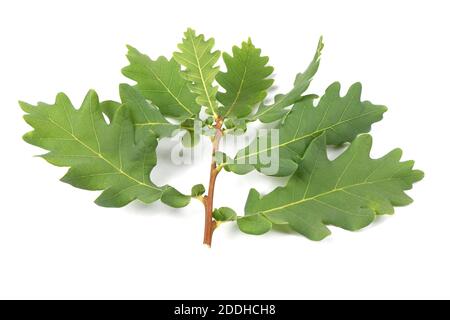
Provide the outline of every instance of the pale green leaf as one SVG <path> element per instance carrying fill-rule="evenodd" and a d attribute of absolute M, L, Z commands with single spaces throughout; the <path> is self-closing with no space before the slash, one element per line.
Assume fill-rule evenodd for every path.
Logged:
<path fill-rule="evenodd" d="M 326 151 L 326 135 L 323 134 L 312 142 L 298 168 L 285 187 L 279 187 L 264 197 L 255 190 L 250 191 L 245 210 L 246 216 L 239 219 L 239 226 L 242 231 L 252 234 L 261 234 L 270 230 L 271 224 L 283 224 L 288 225 L 294 230 L 312 240 L 320 240 L 331 234 L 326 225 L 332 225 L 348 230 L 358 230 L 368 225 L 375 219 L 376 215 L 387 214 L 392 214 L 395 206 L 405 206 L 413 201 L 404 191 L 412 188 L 412 184 L 423 178 L 423 172 L 413 169 L 414 161 L 400 162 L 402 151 L 397 149 L 378 159 L 369 158 L 372 142 L 370 135 L 361 135 L 357 137 L 346 151 L 336 159 L 332 161 L 328 159 Z"/>
<path fill-rule="evenodd" d="M 165 116 L 181 120 L 197 115 L 200 110 L 200 106 L 196 103 L 194 94 L 190 92 L 187 81 L 181 76 L 180 70 L 180 66 L 174 59 L 168 60 L 164 57 L 160 57 L 156 60 L 151 60 L 148 56 L 141 53 L 135 48 L 128 46 L 128 53 L 127 55 L 130 65 L 122 69 L 123 74 L 129 78 L 137 82 L 136 87 L 144 96 L 160 109 L 161 113 Z"/>
<path fill-rule="evenodd" d="M 102 206 L 111 207 L 121 207 L 136 199 L 146 203 L 150 203 L 161 198 L 167 190 L 173 193 L 172 188 L 167 186 L 161 187 L 155 185 L 150 179 L 150 173 L 156 164 L 156 155 L 155 150 L 157 143 L 155 135 L 148 134 L 136 142 L 134 126 L 127 109 L 122 107 L 118 109 L 109 125 L 105 122 L 96 92 L 90 91 L 87 95 L 79 109 L 75 109 L 66 95 L 59 93 L 53 105 L 39 103 L 36 107 L 23 102 L 19 103 L 26 114 L 23 119 L 35 129 L 24 136 L 25 141 L 49 151 L 43 158 L 54 165 L 71 168 L 61 180 L 76 187 L 89 190 L 103 190 L 102 194 L 97 198 L 96 203 Z"/>
<path fill-rule="evenodd" d="M 301 100 L 303 98 L 303 94 L 308 88 L 313 77 L 316 73 L 319 67 L 321 54 L 323 47 L 322 37 L 321 36 L 315 54 L 312 61 L 304 72 L 297 74 L 294 84 L 294 88 L 288 93 L 283 95 L 281 94 L 276 96 L 274 104 L 268 105 L 261 104 L 255 115 L 251 117 L 252 121 L 258 119 L 264 123 L 274 122 L 283 118 L 283 116 L 289 112 L 286 108 Z"/>
<path fill-rule="evenodd" d="M 273 84 L 273 79 L 267 79 L 273 73 L 273 68 L 267 65 L 269 58 L 265 56 L 261 56 L 261 50 L 255 47 L 249 38 L 248 42 L 243 42 L 241 47 L 235 46 L 232 49 L 233 54 L 232 56 L 227 53 L 223 53 L 223 59 L 227 68 L 227 72 L 219 72 L 216 78 L 218 83 L 227 91 L 217 93 L 217 100 L 225 106 L 221 111 L 223 117 L 244 117 L 250 114 L 256 104 L 262 102 L 267 94 L 267 89 Z"/>
<path fill-rule="evenodd" d="M 375 105 L 367 101 L 361 101 L 361 84 L 357 83 L 351 86 L 345 96 L 340 97 L 340 84 L 336 82 L 329 86 L 315 108 L 313 99 L 304 99 L 296 104 L 283 122 L 278 127 L 278 141 L 274 139 L 270 133 L 266 136 L 261 136 L 252 141 L 248 146 L 237 153 L 232 165 L 228 165 L 227 169 L 239 174 L 244 174 L 256 168 L 260 172 L 270 175 L 286 176 L 291 174 L 296 170 L 298 161 L 300 160 L 311 141 L 323 132 L 326 132 L 327 143 L 331 145 L 337 145 L 347 142 L 351 142 L 358 134 L 370 131 L 371 125 L 382 119 L 383 113 L 387 110 L 385 106 Z"/>
<path fill-rule="evenodd" d="M 138 139 L 144 134 L 150 131 L 155 133 L 159 138 L 172 136 L 175 130 L 177 130 L 179 126 L 172 124 L 165 119 L 158 108 L 146 100 L 144 96 L 134 88 L 127 84 L 120 84 L 120 95 L 122 102 L 129 111 L 135 127 L 136 129 L 136 135 Z"/>
<path fill-rule="evenodd" d="M 217 114 L 218 105 L 216 99 L 217 87 L 212 85 L 219 70 L 215 65 L 220 56 L 220 51 L 212 51 L 214 44 L 214 39 L 205 40 L 204 35 L 196 35 L 194 30 L 189 28 L 184 34 L 183 40 L 178 46 L 180 52 L 174 52 L 173 56 L 177 62 L 186 68 L 182 73 L 183 77 L 190 82 L 189 87 L 197 96 L 197 103 L 208 108 L 210 114 Z"/>

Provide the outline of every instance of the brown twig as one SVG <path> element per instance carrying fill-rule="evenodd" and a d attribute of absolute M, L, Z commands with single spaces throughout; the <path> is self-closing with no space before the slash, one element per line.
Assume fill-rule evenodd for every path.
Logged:
<path fill-rule="evenodd" d="M 219 146 L 220 140 L 223 134 L 222 127 L 223 119 L 218 118 L 214 126 L 216 130 L 215 136 L 212 140 L 212 158 L 210 170 L 210 177 L 209 181 L 208 194 L 204 198 L 205 214 L 204 237 L 204 244 L 210 247 L 211 245 L 213 232 L 216 227 L 216 224 L 212 216 L 213 206 L 214 192 L 216 179 L 219 172 L 217 169 L 217 164 L 215 159 L 215 155 L 218 150 Z"/>

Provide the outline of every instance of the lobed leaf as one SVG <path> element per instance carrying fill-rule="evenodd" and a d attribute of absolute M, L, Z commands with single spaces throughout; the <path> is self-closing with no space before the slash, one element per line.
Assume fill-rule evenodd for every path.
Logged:
<path fill-rule="evenodd" d="M 244 117 L 250 114 L 256 104 L 262 102 L 267 94 L 267 90 L 273 83 L 273 79 L 267 79 L 273 73 L 273 68 L 267 65 L 269 58 L 265 56 L 261 56 L 261 49 L 256 48 L 250 39 L 246 42 L 242 42 L 242 47 L 235 46 L 232 48 L 233 56 L 223 52 L 223 59 L 227 68 L 227 72 L 219 72 L 216 78 L 218 82 L 227 92 L 217 92 L 217 100 L 224 105 L 221 115 L 225 118 L 230 117 Z"/>
<path fill-rule="evenodd" d="M 167 186 L 159 187 L 150 180 L 150 173 L 156 164 L 156 152 L 157 141 L 155 134 L 147 134 L 136 142 L 135 135 L 135 129 L 128 109 L 122 105 L 114 114 L 111 123 L 107 124 L 103 116 L 101 105 L 95 92 L 91 90 L 85 98 L 80 109 L 75 109 L 67 96 L 61 93 L 57 97 L 53 105 L 43 103 L 33 106 L 23 102 L 19 103 L 26 114 L 23 119 L 35 129 L 24 136 L 24 141 L 49 151 L 43 158 L 56 166 L 71 167 L 61 180 L 79 188 L 90 190 L 103 190 L 102 194 L 97 198 L 96 204 L 107 207 L 121 207 L 136 199 L 146 203 L 150 203 L 164 197 L 168 197 L 167 204 L 186 205 L 188 197 L 179 193 L 175 194 L 174 189 Z"/>
<path fill-rule="evenodd" d="M 172 124 L 166 120 L 158 108 L 145 99 L 143 95 L 134 88 L 127 84 L 121 84 L 119 89 L 122 102 L 130 112 L 131 118 L 136 129 L 136 135 L 138 140 L 142 135 L 146 135 L 148 132 L 152 132 L 156 134 L 158 138 L 169 137 L 173 135 L 174 131 L 178 129 L 180 126 Z"/>
<path fill-rule="evenodd" d="M 180 65 L 173 59 L 169 60 L 164 57 L 160 57 L 156 60 L 151 60 L 148 56 L 141 53 L 135 48 L 128 46 L 128 52 L 127 57 L 130 63 L 130 65 L 122 69 L 122 73 L 129 78 L 137 82 L 136 88 L 142 93 L 144 97 L 152 101 L 159 109 L 164 116 L 170 117 L 181 120 L 197 115 L 200 111 L 200 107 L 195 100 L 195 95 L 188 89 L 188 81 L 183 78 L 180 73 Z"/>
<path fill-rule="evenodd" d="M 403 206 L 409 204 L 413 200 L 403 192 L 412 188 L 412 184 L 423 178 L 423 172 L 413 169 L 414 161 L 399 162 L 402 154 L 401 149 L 396 149 L 379 159 L 371 159 L 370 154 L 372 139 L 368 134 L 358 136 L 344 153 L 332 162 L 327 158 L 326 147 L 326 134 L 322 134 L 313 141 L 309 147 L 296 172 L 290 179 L 285 187 L 279 187 L 267 195 L 261 197 L 257 191 L 252 189 L 249 194 L 245 209 L 245 216 L 238 219 L 239 228 L 244 232 L 251 234 L 262 234 L 269 231 L 273 224 L 283 224 L 288 225 L 294 230 L 312 240 L 320 240 L 331 234 L 326 225 L 332 225 L 348 230 L 358 230 L 368 225 L 375 219 L 376 215 L 387 214 L 392 214 L 395 206 Z"/>
<path fill-rule="evenodd" d="M 212 85 L 220 68 L 215 65 L 220 56 L 220 51 L 211 52 L 214 45 L 214 39 L 205 40 L 204 35 L 196 35 L 195 31 L 189 28 L 184 34 L 184 38 L 178 46 L 180 52 L 174 52 L 173 56 L 176 61 L 185 67 L 182 75 L 189 83 L 189 87 L 197 96 L 196 100 L 199 105 L 206 106 L 210 114 L 217 115 L 218 107 L 216 99 L 217 87 Z"/>
<path fill-rule="evenodd" d="M 327 138 L 327 143 L 331 145 L 337 145 L 347 142 L 351 142 L 358 134 L 370 131 L 371 125 L 382 119 L 383 113 L 388 109 L 384 106 L 375 105 L 367 101 L 361 101 L 361 94 L 362 88 L 360 82 L 352 85 L 345 96 L 340 97 L 340 84 L 336 82 L 329 86 L 315 108 L 313 99 L 304 99 L 296 104 L 285 120 L 278 127 L 278 140 L 274 139 L 271 135 L 261 136 L 252 141 L 250 145 L 238 152 L 232 164 L 226 167 L 230 170 L 239 174 L 247 173 L 255 168 L 259 171 L 269 175 L 286 176 L 291 174 L 296 170 L 298 162 L 304 154 L 305 150 L 313 139 L 324 132 Z"/>
<path fill-rule="evenodd" d="M 286 108 L 301 100 L 303 98 L 303 94 L 308 88 L 313 77 L 319 69 L 321 53 L 323 47 L 322 36 L 319 40 L 315 54 L 311 62 L 307 68 L 303 73 L 298 73 L 294 82 L 294 88 L 286 94 L 276 95 L 274 104 L 268 105 L 261 104 L 255 115 L 251 117 L 252 121 L 257 119 L 264 123 L 270 123 L 281 119 L 289 112 Z"/>
<path fill-rule="evenodd" d="M 414 161 L 401 162 L 401 149 L 396 149 L 378 159 L 372 159 L 370 155 L 372 140 L 368 134 L 372 124 L 382 119 L 386 107 L 361 100 L 361 83 L 352 84 L 345 96 L 340 97 L 340 83 L 331 84 L 315 106 L 316 95 L 304 95 L 319 67 L 323 44 L 320 38 L 314 57 L 304 72 L 297 74 L 292 91 L 276 96 L 272 104 L 267 105 L 263 102 L 273 81 L 269 78 L 273 71 L 268 59 L 249 40 L 232 48 L 232 54 L 223 53 L 226 72 L 220 72 L 216 64 L 220 56 L 220 51 L 213 51 L 214 39 L 208 39 L 189 28 L 172 59 L 163 57 L 153 60 L 128 45 L 129 65 L 122 70 L 123 74 L 137 83 L 133 86 L 120 84 L 120 102 L 110 101 L 100 102 L 96 93 L 91 90 L 77 110 L 66 95 L 59 93 L 54 104 L 39 103 L 35 106 L 19 102 L 26 114 L 23 119 L 34 129 L 24 135 L 24 141 L 49 151 L 41 157 L 54 165 L 69 168 L 62 181 L 82 189 L 102 191 L 95 203 L 107 207 L 121 207 L 136 199 L 148 204 L 159 199 L 165 204 L 178 208 L 188 205 L 192 197 L 202 201 L 206 210 L 204 243 L 210 245 L 213 230 L 223 222 L 236 220 L 240 230 L 249 234 L 259 235 L 270 231 L 274 225 L 285 225 L 312 240 L 321 240 L 330 234 L 329 225 L 349 230 L 358 230 L 370 224 L 378 215 L 394 213 L 394 207 L 408 205 L 412 200 L 405 192 L 424 176 L 423 172 L 413 169 Z M 245 208 L 245 216 L 239 218 L 233 209 L 224 206 L 212 211 L 213 194 L 204 195 L 206 191 L 202 184 L 193 185 L 190 195 L 184 195 L 169 185 L 159 186 L 150 180 L 150 175 L 157 162 L 156 151 L 158 139 L 171 136 L 179 129 L 186 131 L 181 141 L 185 147 L 194 147 L 200 140 L 202 134 L 209 137 L 214 145 L 209 189 L 213 190 L 216 176 L 222 168 L 243 175 L 255 169 L 267 175 L 291 176 L 286 184 L 263 196 L 254 189 L 250 189 Z M 274 130 L 259 136 L 246 147 L 238 152 L 234 159 L 217 150 L 220 136 L 227 134 L 242 134 L 246 132 L 248 122 L 257 120 L 266 123 L 278 121 Z M 347 150 L 334 160 L 328 160 L 327 145 L 338 145 L 351 142 Z M 200 120 L 201 106 L 206 106 L 207 119 Z M 224 91 L 218 92 L 215 80 L 221 85 Z M 256 112 L 252 109 L 259 104 Z"/>

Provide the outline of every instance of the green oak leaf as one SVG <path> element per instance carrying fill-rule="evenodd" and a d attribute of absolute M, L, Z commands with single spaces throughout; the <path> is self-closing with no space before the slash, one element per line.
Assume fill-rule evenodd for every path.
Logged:
<path fill-rule="evenodd" d="M 191 197 L 183 194 L 174 188 L 170 186 L 166 186 L 161 196 L 161 202 L 162 202 L 172 207 L 177 208 L 181 208 L 186 206 L 190 203 Z"/>
<path fill-rule="evenodd" d="M 234 221 L 237 219 L 237 215 L 235 211 L 232 209 L 228 207 L 220 207 L 222 208 L 215 209 L 213 212 L 213 216 L 216 221 L 225 222 L 230 221 Z"/>
<path fill-rule="evenodd" d="M 319 67 L 320 63 L 321 52 L 324 47 L 321 36 L 313 59 L 307 68 L 303 73 L 298 73 L 294 82 L 294 88 L 286 94 L 280 94 L 275 97 L 275 102 L 270 105 L 261 104 L 258 110 L 251 118 L 252 121 L 257 119 L 264 123 L 270 123 L 281 119 L 289 112 L 286 108 L 297 102 L 303 98 L 302 94 L 307 90 L 313 77 L 316 73 Z"/>
<path fill-rule="evenodd" d="M 249 39 L 222 56 L 226 69 L 221 73 L 217 64 L 222 52 L 214 50 L 214 38 L 208 39 L 189 28 L 171 59 L 160 57 L 154 60 L 129 45 L 127 55 L 129 65 L 122 69 L 122 73 L 135 82 L 119 85 L 120 101 L 100 101 L 95 91 L 89 91 L 80 107 L 76 108 L 64 93 L 58 94 L 53 104 L 39 103 L 35 106 L 21 101 L 25 121 L 34 129 L 23 136 L 25 141 L 47 151 L 41 157 L 52 164 L 69 169 L 61 180 L 75 187 L 101 192 L 95 202 L 103 207 L 122 207 L 135 200 L 150 204 L 157 200 L 176 208 L 187 206 L 193 198 L 202 202 L 205 210 L 203 243 L 210 247 L 214 230 L 223 222 L 235 221 L 241 231 L 250 234 L 263 234 L 274 228 L 294 230 L 312 240 L 321 240 L 330 234 L 329 225 L 349 230 L 358 230 L 370 224 L 378 215 L 394 213 L 394 207 L 406 205 L 412 201 L 405 192 L 416 182 L 423 178 L 423 171 L 415 170 L 413 161 L 401 161 L 401 150 L 397 149 L 378 159 L 370 158 L 372 139 L 366 134 L 374 123 L 381 120 L 387 107 L 361 100 L 361 84 L 355 83 L 342 97 L 340 83 L 332 83 L 321 97 L 306 92 L 320 65 L 323 43 L 321 37 L 313 58 L 306 70 L 296 76 L 293 88 L 286 93 L 276 95 L 272 103 L 264 102 L 272 83 L 273 68 L 268 65 L 269 60 Z M 183 148 L 194 148 L 197 143 L 210 140 L 209 185 L 195 184 L 187 196 L 169 185 L 159 186 L 152 181 L 150 176 L 157 163 L 157 145 L 167 137 L 181 137 Z M 253 188 L 249 192 L 243 216 L 238 216 L 234 210 L 228 207 L 213 208 L 216 179 L 223 170 L 241 174 L 256 170 L 266 175 L 285 176 L 286 185 L 276 188 L 267 195 L 261 195 Z M 272 124 L 261 127 L 256 137 L 233 158 L 221 151 L 222 145 L 231 139 L 240 144 L 249 124 L 256 121 Z M 327 156 L 327 146 L 344 144 L 349 147 L 335 159 L 330 161 Z M 195 154 L 185 149 L 174 149 L 171 155 L 194 156 L 203 148 L 196 147 Z"/>
<path fill-rule="evenodd" d="M 157 144 L 156 135 L 148 134 L 136 142 L 134 125 L 128 110 L 123 105 L 115 112 L 110 124 L 106 124 L 98 98 L 94 91 L 90 91 L 86 96 L 80 108 L 75 109 L 68 97 L 62 93 L 58 94 L 53 105 L 43 103 L 33 106 L 24 102 L 20 102 L 21 107 L 26 113 L 24 120 L 35 129 L 24 135 L 24 141 L 49 151 L 43 158 L 54 165 L 71 168 L 61 180 L 76 187 L 88 190 L 103 190 L 102 194 L 97 198 L 96 204 L 107 207 L 121 207 L 136 199 L 146 203 L 150 203 L 164 197 L 167 204 L 175 206 L 186 205 L 188 197 L 181 194 L 169 186 L 160 187 L 155 185 L 150 179 L 150 173 L 156 164 L 156 155 L 155 151 Z"/>
<path fill-rule="evenodd" d="M 370 158 L 372 139 L 368 134 L 358 136 L 344 153 L 332 161 L 328 160 L 326 149 L 326 135 L 323 134 L 312 142 L 294 175 L 290 179 L 285 187 L 278 187 L 267 195 L 261 197 L 257 191 L 252 189 L 249 194 L 245 209 L 245 216 L 238 219 L 239 228 L 244 232 L 251 234 L 262 234 L 269 231 L 273 224 L 289 225 L 292 229 L 312 240 L 320 240 L 331 234 L 326 225 L 332 225 L 348 230 L 358 230 L 370 224 L 377 215 L 394 213 L 394 206 L 401 206 L 408 205 L 413 200 L 403 192 L 412 188 L 412 184 L 423 178 L 423 172 L 413 169 L 414 161 L 399 162 L 402 154 L 401 149 L 396 149 L 379 159 Z"/>
<path fill-rule="evenodd" d="M 387 107 L 379 105 L 375 105 L 367 101 L 361 101 L 361 94 L 362 88 L 360 82 L 352 85 L 345 96 L 340 97 L 340 84 L 336 82 L 329 86 L 315 108 L 313 99 L 304 99 L 294 105 L 293 109 L 282 123 L 278 127 L 278 140 L 273 141 L 271 133 L 266 136 L 261 135 L 251 142 L 249 146 L 239 151 L 231 165 L 227 165 L 228 169 L 239 174 L 247 173 L 255 168 L 259 171 L 268 175 L 285 176 L 292 174 L 296 169 L 298 163 L 311 141 L 325 131 L 328 145 L 337 145 L 347 142 L 351 142 L 358 134 L 370 131 L 371 125 L 376 122 L 381 120 Z M 278 162 L 277 166 L 274 161 Z"/>
<path fill-rule="evenodd" d="M 148 101 L 145 98 L 138 90 L 127 84 L 121 84 L 119 88 L 122 104 L 124 104 L 129 111 L 137 132 L 136 133 L 137 138 L 139 139 L 141 135 L 150 131 L 155 133 L 159 138 L 172 136 L 175 131 L 180 126 L 172 124 L 165 119 L 158 108 Z"/>
<path fill-rule="evenodd" d="M 267 94 L 267 90 L 272 86 L 274 79 L 267 79 L 273 73 L 273 67 L 267 66 L 269 58 L 265 56 L 261 56 L 261 49 L 256 48 L 252 43 L 250 39 L 246 42 L 242 42 L 242 47 L 234 46 L 232 49 L 233 57 L 227 53 L 223 53 L 223 59 L 227 68 L 227 72 L 219 72 L 216 77 L 217 81 L 226 92 L 217 92 L 217 100 L 225 106 L 221 111 L 224 118 L 229 117 L 244 117 L 250 114 L 256 104 L 262 102 Z"/>
<path fill-rule="evenodd" d="M 136 133 L 137 139 L 140 139 L 141 135 L 150 131 L 156 133 L 158 138 L 171 137 L 179 130 L 185 131 L 185 132 L 182 138 L 182 144 L 186 147 L 191 148 L 198 144 L 200 139 L 201 127 L 201 121 L 197 119 L 191 118 L 186 119 L 178 125 L 173 124 L 167 121 L 161 113 L 159 109 L 146 100 L 136 89 L 127 84 L 120 84 L 120 94 L 122 102 L 130 110 L 134 124 L 136 128 Z"/>
<path fill-rule="evenodd" d="M 197 95 L 197 103 L 206 107 L 210 114 L 217 115 L 218 107 L 216 99 L 217 87 L 212 85 L 219 70 L 219 67 L 215 65 L 220 56 L 220 51 L 212 51 L 214 44 L 214 39 L 212 38 L 205 40 L 204 35 L 201 34 L 197 36 L 194 30 L 189 28 L 184 34 L 184 38 L 178 46 L 180 52 L 174 52 L 173 56 L 176 61 L 186 68 L 181 74 L 189 83 L 190 90 Z"/>
<path fill-rule="evenodd" d="M 137 82 L 136 87 L 147 99 L 151 100 L 154 105 L 156 105 L 164 116 L 170 117 L 181 120 L 197 115 L 200 111 L 200 107 L 195 100 L 195 95 L 188 89 L 188 82 L 181 75 L 180 65 L 173 59 L 169 60 L 164 57 L 160 57 L 156 60 L 151 60 L 148 56 L 141 53 L 135 48 L 128 46 L 128 53 L 127 55 L 130 65 L 122 69 L 122 73 L 129 78 Z"/>
<path fill-rule="evenodd" d="M 191 189 L 191 197 L 197 197 L 202 196 L 205 192 L 206 190 L 203 184 L 195 184 Z"/>

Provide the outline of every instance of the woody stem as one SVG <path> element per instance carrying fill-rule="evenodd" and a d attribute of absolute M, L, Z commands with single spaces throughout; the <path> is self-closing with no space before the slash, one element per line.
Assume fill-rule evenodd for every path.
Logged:
<path fill-rule="evenodd" d="M 215 155 L 218 150 L 220 141 L 223 134 L 222 127 L 222 120 L 218 118 L 214 126 L 216 130 L 215 135 L 212 140 L 212 157 L 210 169 L 210 177 L 209 181 L 208 194 L 204 196 L 203 201 L 205 208 L 204 242 L 203 243 L 208 246 L 211 246 L 212 237 L 216 224 L 212 216 L 213 208 L 214 192 L 216 179 L 219 172 L 215 158 Z"/>

